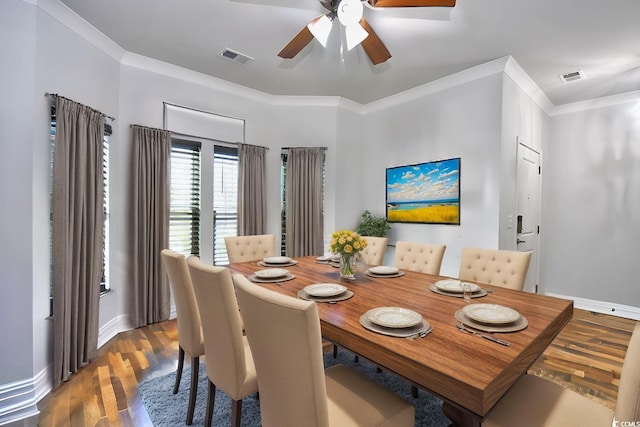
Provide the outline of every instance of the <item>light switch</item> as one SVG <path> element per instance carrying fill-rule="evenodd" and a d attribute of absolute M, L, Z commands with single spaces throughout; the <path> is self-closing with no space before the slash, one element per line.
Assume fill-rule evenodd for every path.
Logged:
<path fill-rule="evenodd" d="M 512 229 L 513 227 L 513 215 L 508 215 L 507 218 L 507 229 Z"/>

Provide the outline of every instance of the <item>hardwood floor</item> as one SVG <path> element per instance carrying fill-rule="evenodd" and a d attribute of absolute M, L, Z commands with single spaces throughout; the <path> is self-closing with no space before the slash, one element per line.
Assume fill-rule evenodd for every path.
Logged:
<path fill-rule="evenodd" d="M 137 386 L 139 382 L 151 375 L 161 375 L 175 371 L 177 356 L 177 326 L 174 319 L 151 326 L 121 333 L 100 349 L 98 357 L 69 381 L 52 392 L 38 404 L 40 412 L 37 423 L 40 427 L 67 426 L 85 427 L 132 426 L 140 427 L 153 426 L 138 395 Z M 610 407 L 615 407 L 621 367 L 635 321 L 575 309 L 574 317 L 530 370 L 532 374 L 543 376 L 597 400 Z M 183 380 L 181 387 L 189 387 Z"/>
<path fill-rule="evenodd" d="M 575 309 L 573 318 L 531 368 L 529 373 L 544 377 L 565 386 L 586 396 L 597 400 L 613 409 L 615 408 L 622 364 L 625 356 L 630 337 L 636 322 L 632 320 Z"/>

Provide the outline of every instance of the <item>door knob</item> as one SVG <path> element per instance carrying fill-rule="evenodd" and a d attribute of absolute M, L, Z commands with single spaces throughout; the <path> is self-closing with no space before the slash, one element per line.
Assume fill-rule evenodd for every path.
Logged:
<path fill-rule="evenodd" d="M 526 243 L 526 241 L 524 240 L 517 239 L 517 244 Z"/>

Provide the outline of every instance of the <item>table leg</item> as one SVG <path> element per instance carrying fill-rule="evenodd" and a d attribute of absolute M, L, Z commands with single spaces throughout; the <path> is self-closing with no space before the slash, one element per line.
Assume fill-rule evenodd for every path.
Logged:
<path fill-rule="evenodd" d="M 481 418 L 478 417 L 468 412 L 463 411 L 452 405 L 444 401 L 442 407 L 443 412 L 452 422 L 451 427 L 481 427 Z"/>

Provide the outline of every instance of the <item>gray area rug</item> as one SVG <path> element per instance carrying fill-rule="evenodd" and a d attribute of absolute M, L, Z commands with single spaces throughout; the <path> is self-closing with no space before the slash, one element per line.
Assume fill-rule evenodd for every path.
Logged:
<path fill-rule="evenodd" d="M 377 373 L 376 366 L 361 358 L 359 363 L 355 363 L 353 354 L 343 349 L 339 349 L 338 356 L 335 360 L 331 352 L 325 353 L 324 359 L 326 367 L 339 363 L 350 367 L 362 373 L 371 379 L 382 384 L 402 397 L 415 405 L 416 421 L 415 426 L 420 427 L 446 427 L 451 423 L 441 411 L 441 401 L 423 390 L 419 390 L 419 397 L 414 399 L 411 395 L 411 387 L 407 382 L 387 372 Z M 155 427 L 175 427 L 185 425 L 186 413 L 188 401 L 190 378 L 190 365 L 185 365 L 179 392 L 175 396 L 172 392 L 175 379 L 175 372 L 159 377 L 146 379 L 139 386 L 139 392 L 143 403 L 148 412 Z M 213 426 L 229 426 L 231 422 L 231 399 L 223 392 L 217 389 L 214 410 Z M 193 427 L 204 426 L 207 390 L 206 373 L 204 363 L 200 363 L 200 368 L 198 392 Z M 260 413 L 259 402 L 254 394 L 243 400 L 241 423 L 243 427 L 260 427 Z"/>

